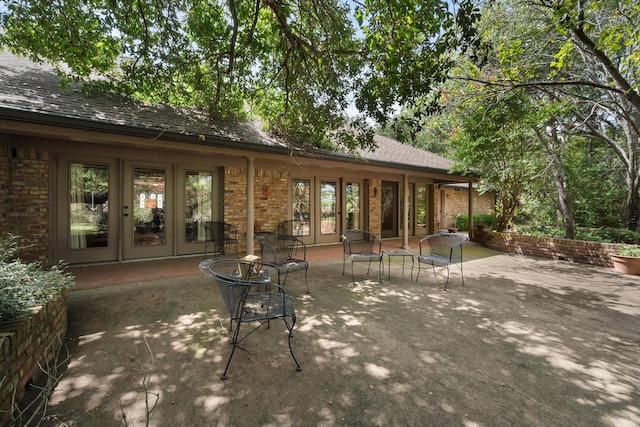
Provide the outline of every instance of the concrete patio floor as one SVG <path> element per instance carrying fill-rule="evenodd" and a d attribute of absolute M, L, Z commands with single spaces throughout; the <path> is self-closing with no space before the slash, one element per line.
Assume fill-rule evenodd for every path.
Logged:
<path fill-rule="evenodd" d="M 465 249 L 465 286 L 460 286 L 459 273 L 454 269 L 448 291 L 442 291 L 444 277 L 423 269 L 418 283 L 401 274 L 400 259 L 393 259 L 390 281 L 377 282 L 377 274 L 367 275 L 365 266 L 356 264 L 356 282 L 342 272 L 341 252 L 315 258 L 309 270 L 310 295 L 305 292 L 304 284 L 290 277 L 286 289 L 294 297 L 298 319 L 292 345 L 303 370 L 297 373 L 287 347 L 284 327 L 278 322 L 257 331 L 235 353 L 226 382 L 219 379 L 229 354 L 228 321 L 214 283 L 198 271 L 199 258 L 74 268 L 79 288 L 69 294 L 68 364 L 51 400 L 46 426 L 123 425 L 123 413 L 129 425 L 145 425 L 145 400 L 154 403 L 154 395 L 145 393 L 143 381 L 147 377 L 147 390 L 160 396 L 151 414 L 150 425 L 165 426 L 387 426 L 640 426 L 640 277 L 619 275 L 612 270 L 552 260 L 507 255 L 467 243 Z"/>

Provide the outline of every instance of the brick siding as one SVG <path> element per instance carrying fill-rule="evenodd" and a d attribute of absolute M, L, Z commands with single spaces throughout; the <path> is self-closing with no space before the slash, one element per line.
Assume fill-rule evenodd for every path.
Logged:
<path fill-rule="evenodd" d="M 49 176 L 48 153 L 30 149 L 14 148 L 2 144 L 0 151 L 0 235 L 11 233 L 18 234 L 20 238 L 20 258 L 28 262 L 35 261 L 47 262 L 47 255 L 49 224 Z"/>
<path fill-rule="evenodd" d="M 446 187 L 443 191 L 445 200 L 443 216 L 443 224 L 440 225 L 440 228 L 447 228 L 455 226 L 455 215 L 460 214 L 468 214 L 468 189 Z M 484 214 L 493 213 L 495 204 L 494 201 L 494 193 L 488 193 L 480 194 L 473 190 L 473 208 L 474 214 Z"/>

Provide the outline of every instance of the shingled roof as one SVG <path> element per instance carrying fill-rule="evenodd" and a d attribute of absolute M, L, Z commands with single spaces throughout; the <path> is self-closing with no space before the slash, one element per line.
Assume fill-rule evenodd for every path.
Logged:
<path fill-rule="evenodd" d="M 223 145 L 260 151 L 281 151 L 290 150 L 287 145 L 263 131 L 259 122 L 252 121 L 244 123 L 210 120 L 205 112 L 201 110 L 143 103 L 106 94 L 84 94 L 78 85 L 72 85 L 69 89 L 61 90 L 59 77 L 51 65 L 34 62 L 5 51 L 0 51 L 0 118 L 86 129 L 101 130 L 121 134 L 139 135 L 198 144 Z M 398 168 L 423 169 L 446 174 L 453 164 L 451 160 L 380 135 L 375 135 L 375 141 L 378 146 L 374 151 L 359 151 L 358 156 L 369 162 Z M 353 161 L 359 157 L 343 153 L 322 151 L 317 153 L 330 158 Z"/>

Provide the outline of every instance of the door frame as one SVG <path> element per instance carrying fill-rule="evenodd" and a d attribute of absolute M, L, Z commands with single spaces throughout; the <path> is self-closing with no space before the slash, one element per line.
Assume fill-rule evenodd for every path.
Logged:
<path fill-rule="evenodd" d="M 159 163 L 131 160 L 122 161 L 121 177 L 122 187 L 120 217 L 122 224 L 121 230 L 122 254 L 122 260 L 174 256 L 175 236 L 174 230 L 176 222 L 175 213 L 175 165 L 170 163 Z M 134 171 L 137 168 L 165 170 L 165 182 L 163 207 L 165 216 L 164 223 L 164 243 L 159 245 L 135 245 L 135 232 L 136 226 L 133 222 L 134 216 L 134 207 L 137 201 L 133 200 L 133 183 Z"/>
<path fill-rule="evenodd" d="M 119 165 L 117 159 L 100 156 L 61 154 L 53 154 L 52 159 L 55 172 L 52 177 L 52 188 L 56 189 L 52 196 L 52 217 L 51 222 L 53 226 L 50 235 L 50 247 L 54 248 L 52 259 L 61 260 L 70 264 L 78 263 L 105 262 L 117 261 L 119 257 L 120 239 L 120 225 L 119 214 L 120 210 L 119 183 Z M 98 166 L 107 166 L 109 175 L 108 180 L 107 247 L 101 247 L 74 249 L 70 248 L 71 240 L 70 222 L 71 218 L 70 206 L 71 200 L 71 167 L 73 163 Z"/>

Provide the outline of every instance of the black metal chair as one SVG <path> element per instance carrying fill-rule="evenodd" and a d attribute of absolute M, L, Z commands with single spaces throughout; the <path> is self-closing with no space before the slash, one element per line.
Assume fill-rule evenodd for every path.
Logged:
<path fill-rule="evenodd" d="M 429 264 L 433 267 L 434 276 L 436 276 L 435 265 L 446 266 L 447 272 L 447 279 L 444 288 L 446 290 L 449 282 L 450 268 L 450 264 L 458 264 L 460 270 L 462 281 L 462 285 L 464 285 L 462 249 L 464 242 L 469 240 L 468 236 L 454 233 L 443 233 L 426 236 L 420 240 L 420 250 L 418 258 L 419 269 L 416 278 L 417 282 L 419 277 L 421 264 Z"/>
<path fill-rule="evenodd" d="M 377 262 L 379 271 L 379 281 L 382 282 L 382 242 L 380 237 L 374 233 L 365 230 L 355 229 L 349 229 L 341 232 L 341 238 L 343 245 L 343 276 L 345 273 L 345 267 L 346 261 L 349 257 L 351 260 L 352 282 L 354 280 L 353 264 L 357 262 L 368 262 L 367 274 L 369 274 L 372 262 Z"/>
<path fill-rule="evenodd" d="M 270 273 L 277 274 L 276 267 L 265 263 L 234 259 L 207 259 L 200 262 L 200 270 L 207 276 L 214 279 L 224 303 L 230 317 L 230 328 L 233 332 L 231 339 L 232 348 L 224 371 L 220 378 L 226 380 L 229 367 L 236 348 L 240 343 L 259 328 L 266 324 L 269 328 L 271 320 L 282 319 L 288 331 L 288 344 L 290 353 L 295 363 L 297 371 L 302 370 L 293 352 L 291 345 L 291 339 L 296 320 L 292 299 L 278 283 L 271 282 Z M 259 324 L 241 336 L 240 331 L 242 324 L 258 322 Z M 255 271 L 258 266 L 260 270 Z"/>
<path fill-rule="evenodd" d="M 284 220 L 279 223 L 277 227 L 277 234 L 298 237 L 304 236 L 309 234 L 308 229 L 309 229 L 309 225 L 307 221 L 293 220 Z"/>
<path fill-rule="evenodd" d="M 292 236 L 273 233 L 262 233 L 257 237 L 260 247 L 260 255 L 263 262 L 269 263 L 277 266 L 279 274 L 278 283 L 284 286 L 290 272 L 304 271 L 304 279 L 308 294 L 309 290 L 307 279 L 307 273 L 309 264 L 306 258 L 306 244 L 299 239 Z M 285 276 L 281 284 L 280 282 L 280 276 Z"/>
<path fill-rule="evenodd" d="M 235 257 L 238 258 L 238 247 L 237 230 L 235 226 L 226 222 L 214 221 L 205 221 L 204 227 L 205 231 L 205 243 L 204 258 L 206 258 L 209 246 L 213 246 L 211 251 L 214 255 L 219 253 L 225 256 L 227 247 L 232 246 L 235 248 Z"/>

